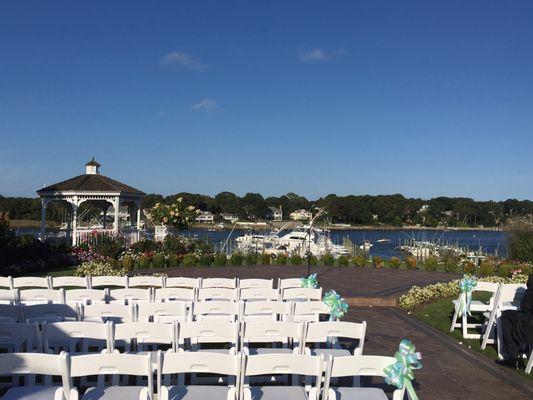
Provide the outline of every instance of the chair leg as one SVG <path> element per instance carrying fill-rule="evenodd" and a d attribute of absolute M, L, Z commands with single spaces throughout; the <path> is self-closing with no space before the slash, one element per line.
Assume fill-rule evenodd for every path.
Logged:
<path fill-rule="evenodd" d="M 453 332 L 455 330 L 457 322 L 458 315 L 457 311 L 457 307 L 454 307 L 454 313 L 451 324 L 450 328 L 450 332 Z"/>
<path fill-rule="evenodd" d="M 533 367 L 533 349 L 530 354 L 528 362 L 525 369 L 525 372 L 529 374 L 532 371 Z"/>

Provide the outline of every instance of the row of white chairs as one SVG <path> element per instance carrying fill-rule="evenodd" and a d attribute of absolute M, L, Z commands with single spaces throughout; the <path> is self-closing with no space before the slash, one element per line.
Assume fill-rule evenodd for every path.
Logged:
<path fill-rule="evenodd" d="M 50 276 L 42 277 L 0 277 L 0 287 L 12 289 L 29 288 L 40 288 L 55 289 L 69 287 L 73 288 L 75 287 L 88 289 L 102 287 L 120 287 L 124 288 L 143 287 L 162 287 L 207 288 L 226 288 L 230 289 L 265 288 L 274 288 L 274 279 L 250 279 L 228 278 L 195 278 L 183 277 L 151 276 L 139 275 L 137 276 L 97 276 L 93 277 L 89 276 L 85 277 L 68 276 L 54 277 Z M 289 278 L 287 279 L 278 279 L 276 289 L 283 289 L 297 287 L 301 287 L 301 278 Z"/>
<path fill-rule="evenodd" d="M 227 322 L 215 321 L 162 323 L 146 322 L 129 322 L 117 324 L 109 321 L 104 324 L 91 322 L 68 321 L 43 324 L 40 328 L 38 324 L 0 323 L 0 349 L 9 352 L 40 352 L 57 354 L 61 351 L 67 351 L 72 354 L 79 353 L 100 352 L 115 353 L 119 348 L 124 352 L 139 352 L 171 349 L 175 351 L 199 350 L 235 354 L 240 351 L 249 354 L 287 353 L 341 356 L 363 354 L 366 331 L 366 322 L 359 323 L 335 321 L 304 323 L 300 322 L 276 321 L 264 322 Z M 341 347 L 338 341 L 339 338 L 350 339 L 353 344 L 353 351 Z M 201 346 L 206 344 L 210 346 L 206 349 Z"/>
<path fill-rule="evenodd" d="M 520 301 L 528 287 L 524 284 L 510 284 L 481 282 L 477 282 L 473 292 L 490 292 L 491 296 L 488 302 L 473 300 L 470 305 L 470 314 L 481 320 L 481 322 L 472 322 L 469 318 L 468 314 L 463 315 L 459 315 L 459 306 L 462 294 L 458 299 L 453 301 L 454 305 L 454 313 L 449 331 L 452 332 L 457 328 L 461 328 L 463 338 L 468 339 L 482 339 L 481 349 L 485 349 L 488 344 L 495 344 L 497 348 L 499 358 L 504 358 L 501 350 L 502 336 L 502 330 L 500 327 L 500 318 L 503 311 L 510 310 L 519 310 Z M 530 373 L 533 368 L 533 348 L 526 366 L 526 373 Z M 468 331 L 476 328 L 477 332 Z"/>
<path fill-rule="evenodd" d="M 234 301 L 264 300 L 277 301 L 311 300 L 318 301 L 322 300 L 322 288 L 288 288 L 281 290 L 269 288 L 242 288 L 238 289 L 220 288 L 150 288 L 78 289 L 44 289 L 40 288 L 26 289 L 0 289 L 0 303 L 7 304 L 57 303 L 61 304 L 72 303 L 80 303 L 90 304 L 133 301 L 156 302 L 172 300 L 199 301 L 215 300 Z"/>
<path fill-rule="evenodd" d="M 265 354 L 259 355 L 206 353 L 202 352 L 175 352 L 171 350 L 166 352 L 158 351 L 155 365 L 156 389 L 160 400 L 201 400 L 205 399 L 248 400 L 256 399 L 267 400 L 287 399 L 296 400 L 324 400 L 387 399 L 382 388 L 339 387 L 334 384 L 333 378 L 352 376 L 370 376 L 385 377 L 384 369 L 397 361 L 393 357 L 375 356 L 362 356 L 326 357 L 319 355 L 293 354 Z M 118 400 L 150 400 L 154 399 L 153 388 L 154 367 L 151 355 L 137 354 L 105 354 L 71 355 L 64 352 L 58 355 L 27 353 L 0 354 L 0 375 L 18 375 L 37 374 L 61 377 L 61 386 L 38 386 L 34 384 L 10 388 L 3 399 L 39 400 L 45 398 L 73 400 L 83 399 Z M 312 387 L 302 384 L 302 380 L 298 379 L 283 385 L 254 385 L 250 377 L 280 375 L 278 374 L 295 375 L 312 379 L 315 383 Z M 173 376 L 192 373 L 214 374 L 228 377 L 219 385 L 185 385 L 185 379 L 171 380 Z M 83 396 L 74 384 L 77 378 L 107 375 L 112 377 L 109 386 L 105 386 L 104 380 L 99 380 L 99 386 L 86 389 Z M 118 379 L 122 375 L 144 377 L 147 383 L 142 386 L 120 385 L 124 380 Z M 405 388 L 393 390 L 393 400 L 404 399 Z"/>

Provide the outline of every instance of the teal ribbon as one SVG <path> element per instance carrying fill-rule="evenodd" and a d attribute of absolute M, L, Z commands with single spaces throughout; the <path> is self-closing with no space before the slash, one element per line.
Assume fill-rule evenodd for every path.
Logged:
<path fill-rule="evenodd" d="M 461 291 L 459 299 L 458 308 L 458 315 L 462 316 L 471 315 L 470 309 L 472 298 L 472 293 L 474 289 L 477 285 L 477 280 L 474 276 L 465 275 L 459 283 L 459 287 Z"/>
<path fill-rule="evenodd" d="M 394 357 L 397 360 L 392 365 L 385 367 L 383 371 L 385 374 L 385 382 L 390 385 L 392 385 L 399 389 L 406 389 L 411 400 L 419 400 L 412 385 L 412 381 L 414 378 L 414 374 L 413 370 L 421 369 L 423 364 L 419 361 L 422 359 L 421 353 L 415 351 L 416 349 L 412 342 L 407 339 L 403 339 L 400 343 L 399 348 Z"/>
<path fill-rule="evenodd" d="M 335 290 L 331 290 L 325 294 L 323 298 L 323 302 L 330 308 L 330 320 L 338 320 L 342 318 L 348 310 L 349 306 L 341 296 L 337 294 Z"/>
<path fill-rule="evenodd" d="M 318 287 L 317 274 L 315 273 L 313 273 L 306 278 L 304 277 L 301 278 L 301 287 L 304 288 L 316 288 Z"/>

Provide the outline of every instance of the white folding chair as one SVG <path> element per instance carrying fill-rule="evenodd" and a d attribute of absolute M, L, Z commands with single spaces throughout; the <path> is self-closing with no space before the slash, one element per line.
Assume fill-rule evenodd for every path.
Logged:
<path fill-rule="evenodd" d="M 76 305 L 56 304 L 50 303 L 52 304 L 40 304 L 24 305 L 20 307 L 24 322 L 31 323 L 35 322 L 40 323 L 46 323 L 66 321 L 77 321 L 79 318 L 79 314 Z"/>
<path fill-rule="evenodd" d="M 261 288 L 268 289 L 272 289 L 273 287 L 273 279 L 239 279 L 238 282 L 238 286 L 240 289 Z"/>
<path fill-rule="evenodd" d="M 282 290 L 281 297 L 282 301 L 322 301 L 322 288 L 287 288 Z"/>
<path fill-rule="evenodd" d="M 108 289 L 72 289 L 65 291 L 65 299 L 67 304 L 105 304 L 106 300 L 109 295 Z"/>
<path fill-rule="evenodd" d="M 42 352 L 41 337 L 38 324 L 32 324 L 9 322 L 0 323 L 0 348 L 8 352 Z"/>
<path fill-rule="evenodd" d="M 0 277 L 0 288 L 9 289 L 14 289 L 13 283 L 13 279 L 11 276 L 3 277 L 4 276 Z"/>
<path fill-rule="evenodd" d="M 67 372 L 68 355 L 64 353 L 57 355 L 38 353 L 4 353 L 0 355 L 0 376 L 8 375 L 12 376 L 20 375 L 24 376 L 26 382 L 24 386 L 11 387 L 4 395 L 1 399 L 12 400 L 18 399 L 23 400 L 34 400 L 51 399 L 60 400 L 69 398 L 69 380 Z M 51 386 L 51 376 L 62 376 L 63 386 Z M 42 386 L 36 386 L 35 374 L 43 375 Z"/>
<path fill-rule="evenodd" d="M 137 317 L 136 320 L 140 322 L 155 322 L 168 323 L 176 321 L 179 322 L 185 322 L 187 319 L 187 303 L 183 301 L 168 301 L 166 302 L 142 303 L 136 304 L 136 313 Z"/>
<path fill-rule="evenodd" d="M 292 309 L 291 320 L 295 321 L 314 322 L 320 322 L 320 315 L 325 315 L 329 316 L 331 312 L 330 307 L 326 305 L 323 301 L 295 301 Z"/>
<path fill-rule="evenodd" d="M 340 400 L 375 399 L 388 399 L 382 388 L 366 387 L 332 387 L 331 383 L 332 378 L 336 378 L 352 376 L 370 376 L 385 377 L 384 369 L 396 362 L 396 358 L 383 356 L 356 356 L 334 357 L 330 356 L 327 361 L 326 373 L 322 395 L 322 400 Z M 395 389 L 393 393 L 393 400 L 400 400 L 404 399 L 405 389 Z"/>
<path fill-rule="evenodd" d="M 94 322 L 102 322 L 111 321 L 115 323 L 130 322 L 134 322 L 135 318 L 134 308 L 134 304 L 96 304 L 86 305 L 80 304 L 80 314 L 83 321 Z"/>
<path fill-rule="evenodd" d="M 159 288 L 163 287 L 163 276 L 151 276 L 140 275 L 136 276 L 132 276 L 128 278 L 128 288 L 141 287 L 159 287 Z"/>
<path fill-rule="evenodd" d="M 236 301 L 238 296 L 238 289 L 218 288 L 201 288 L 198 291 L 197 301 L 202 301 Z"/>
<path fill-rule="evenodd" d="M 57 354 L 61 351 L 66 351 L 70 354 L 96 352 L 112 352 L 111 330 L 112 322 L 100 323 L 81 321 L 75 322 L 60 322 L 44 324 L 42 328 L 42 333 L 43 351 L 52 354 Z"/>
<path fill-rule="evenodd" d="M 223 321 L 232 322 L 237 320 L 239 313 L 239 302 L 221 301 L 201 301 L 199 302 L 194 302 L 192 306 L 192 312 L 193 320 L 198 321 Z"/>
<path fill-rule="evenodd" d="M 211 348 L 203 348 L 208 352 L 236 354 L 239 342 L 239 324 L 236 322 L 214 321 L 202 321 L 200 322 L 186 322 L 178 324 L 178 350 L 181 351 L 191 350 L 196 351 L 203 351 L 200 345 L 209 343 L 211 345 L 217 344 L 219 348 L 210 345 Z"/>
<path fill-rule="evenodd" d="M 258 321 L 256 322 L 249 322 L 243 323 L 241 337 L 241 348 L 244 354 L 256 355 L 259 354 L 279 354 L 302 353 L 301 345 L 303 341 L 304 327 L 303 323 L 280 321 Z M 271 345 L 270 347 L 263 347 L 267 343 Z"/>
<path fill-rule="evenodd" d="M 134 350 L 138 352 L 156 351 L 160 349 L 159 346 L 163 345 L 163 349 L 176 349 L 177 333 L 176 323 L 166 324 L 168 323 L 140 322 L 127 322 L 120 324 L 114 324 L 112 328 L 113 335 L 112 346 L 113 351 L 118 346 L 124 346 L 124 352 L 130 352 Z"/>
<path fill-rule="evenodd" d="M 173 287 L 180 288 L 190 288 L 197 289 L 201 287 L 201 278 L 176 277 L 165 277 L 164 282 L 164 287 L 169 288 Z"/>
<path fill-rule="evenodd" d="M 482 337 L 482 333 L 469 333 L 468 328 L 474 329 L 475 328 L 483 328 L 484 324 L 474 323 L 468 323 L 468 315 L 462 316 L 458 315 L 460 301 L 463 294 L 461 293 L 458 299 L 453 300 L 454 308 L 454 313 L 449 331 L 452 332 L 457 328 L 462 328 L 462 332 L 463 338 L 471 338 L 473 339 Z M 492 310 L 494 306 L 494 299 L 499 287 L 500 287 L 498 283 L 478 282 L 472 293 L 479 292 L 491 292 L 492 294 L 488 304 L 478 300 L 472 300 L 470 307 L 470 312 L 472 313 L 483 314 Z"/>
<path fill-rule="evenodd" d="M 244 365 L 241 372 L 242 392 L 241 399 L 248 400 L 256 399 L 267 400 L 289 399 L 294 400 L 318 400 L 320 391 L 321 379 L 324 361 L 322 356 L 315 356 L 296 354 L 264 354 L 262 355 L 246 355 L 244 358 Z M 257 386 L 248 384 L 249 377 L 258 376 L 271 376 L 277 374 L 291 374 L 314 378 L 316 383 L 315 387 L 306 389 L 305 387 L 297 385 Z"/>
<path fill-rule="evenodd" d="M 235 278 L 204 278 L 201 282 L 201 288 L 219 288 L 236 289 L 237 287 L 237 279 Z"/>
<path fill-rule="evenodd" d="M 89 288 L 90 286 L 88 279 L 88 277 L 66 276 L 60 277 L 50 277 L 51 283 L 51 288 L 54 289 L 69 287 L 70 288 Z"/>
<path fill-rule="evenodd" d="M 5 305 L 10 305 L 17 304 L 19 301 L 18 297 L 19 295 L 19 290 L 17 289 L 0 289 L 0 304 Z"/>
<path fill-rule="evenodd" d="M 112 289 L 109 291 L 109 295 L 108 299 L 110 304 L 115 303 L 113 302 L 120 303 L 129 304 L 133 302 L 150 302 L 152 298 L 152 292 L 151 288 L 125 288 L 123 289 Z"/>
<path fill-rule="evenodd" d="M 239 299 L 243 301 L 260 301 L 262 300 L 277 301 L 279 297 L 279 293 L 277 289 L 270 288 L 256 287 L 251 288 L 239 289 Z"/>
<path fill-rule="evenodd" d="M 84 377 L 96 375 L 111 375 L 110 386 L 104 386 L 103 379 L 99 379 L 97 387 L 88 388 L 85 393 L 81 398 L 83 400 L 148 400 L 153 399 L 153 370 L 150 355 L 142 354 L 90 354 L 88 355 L 75 355 L 70 357 L 70 376 L 74 378 L 79 377 Z M 148 386 L 119 386 L 120 375 L 126 375 L 146 378 Z M 78 391 L 75 389 L 71 389 L 71 392 Z M 79 398 L 75 393 L 75 399 Z"/>
<path fill-rule="evenodd" d="M 278 283 L 277 288 L 281 291 L 288 288 L 301 288 L 302 286 L 302 282 L 301 278 L 288 278 L 284 279 L 278 279 Z"/>
<path fill-rule="evenodd" d="M 99 287 L 110 288 L 114 287 L 123 288 L 128 288 L 128 276 L 96 276 L 94 277 L 88 277 L 90 285 L 90 288 L 95 288 Z"/>
<path fill-rule="evenodd" d="M 173 399 L 188 400 L 220 399 L 235 400 L 239 399 L 238 395 L 241 361 L 241 356 L 237 355 L 191 352 L 168 352 L 164 353 L 160 352 L 158 354 L 157 383 L 159 400 L 169 400 Z M 171 379 L 171 375 L 177 374 L 182 375 L 195 373 L 223 375 L 227 378 L 227 384 L 223 385 L 183 385 L 184 378 L 178 379 L 178 385 L 170 385 Z"/>
<path fill-rule="evenodd" d="M 240 318 L 243 322 L 264 321 L 269 321 L 288 320 L 291 314 L 292 306 L 292 302 L 270 301 L 248 301 L 244 302 L 241 302 L 241 309 Z"/>
<path fill-rule="evenodd" d="M 52 289 L 24 289 L 18 291 L 19 302 L 23 304 L 41 304 L 46 303 L 65 304 L 65 289 L 59 289 L 56 290 Z"/>
<path fill-rule="evenodd" d="M 18 305 L 10 304 L 0 304 L 0 322 L 24 322 L 20 311 L 20 307 Z"/>
<path fill-rule="evenodd" d="M 531 373 L 531 372 L 533 368 L 533 348 L 530 354 L 528 361 L 526 366 L 525 371 L 527 374 Z"/>
<path fill-rule="evenodd" d="M 196 289 L 192 288 L 172 287 L 168 288 L 155 288 L 154 300 L 157 302 L 165 301 L 186 301 L 191 302 L 196 300 Z"/>
<path fill-rule="evenodd" d="M 17 277 L 13 278 L 13 288 L 17 289 L 26 288 L 42 288 L 51 289 L 50 278 L 48 277 L 33 277 Z"/>
<path fill-rule="evenodd" d="M 325 322 L 314 322 L 306 324 L 304 339 L 305 353 L 313 355 L 322 354 L 326 357 L 330 355 L 334 357 L 341 356 L 358 355 L 362 355 L 363 351 L 367 325 L 365 321 L 361 323 L 338 321 L 329 321 Z M 353 349 L 353 354 L 349 350 L 341 347 L 337 339 L 339 338 L 357 340 L 357 344 Z"/>

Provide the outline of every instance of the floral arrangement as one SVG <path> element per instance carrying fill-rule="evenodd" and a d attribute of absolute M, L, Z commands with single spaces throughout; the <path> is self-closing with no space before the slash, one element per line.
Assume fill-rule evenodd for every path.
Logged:
<path fill-rule="evenodd" d="M 422 287 L 414 286 L 406 293 L 399 298 L 398 303 L 399 307 L 405 310 L 410 311 L 422 305 L 439 299 L 448 298 L 454 298 L 458 297 L 461 291 L 459 284 L 460 280 L 453 280 L 446 283 L 438 283 Z M 523 274 L 516 274 L 509 278 L 505 278 L 496 276 L 482 278 L 480 281 L 496 283 L 526 283 L 528 276 Z"/>
<path fill-rule="evenodd" d="M 186 229 L 190 226 L 201 211 L 193 206 L 184 206 L 182 202 L 183 200 L 180 196 L 174 204 L 167 205 L 167 204 L 156 203 L 150 210 L 146 212 L 147 217 L 156 225 L 171 226 L 180 229 Z"/>
<path fill-rule="evenodd" d="M 75 275 L 78 276 L 122 276 L 127 274 L 127 270 L 121 267 L 113 267 L 110 263 L 104 262 L 90 261 L 92 262 L 85 262 L 76 268 Z"/>

